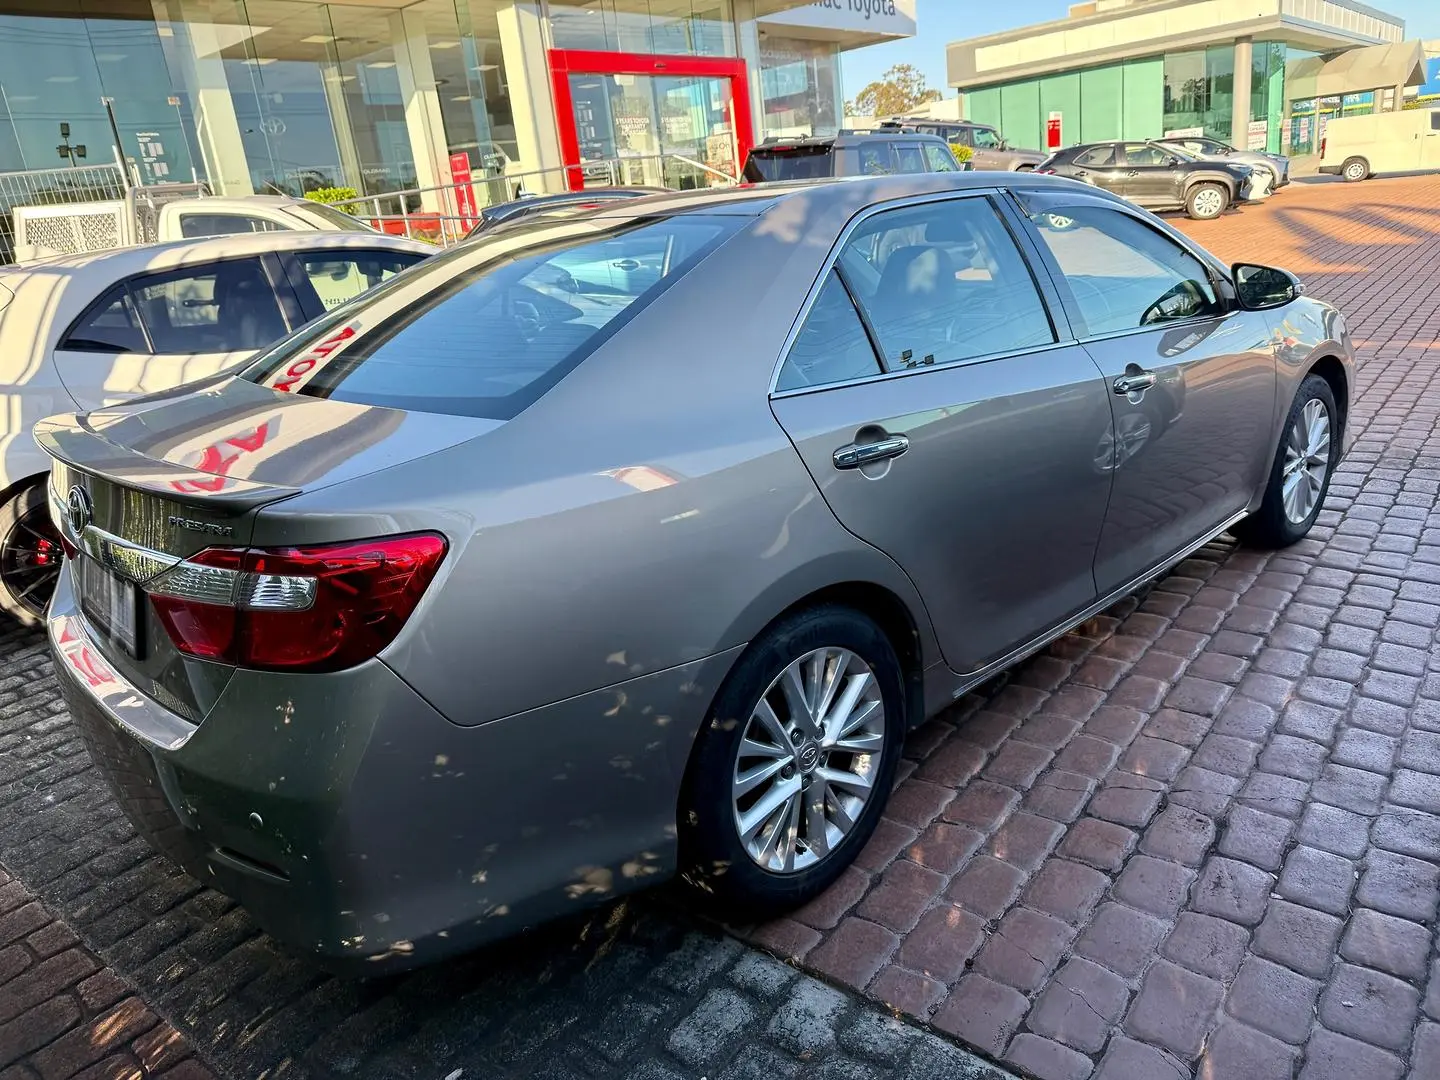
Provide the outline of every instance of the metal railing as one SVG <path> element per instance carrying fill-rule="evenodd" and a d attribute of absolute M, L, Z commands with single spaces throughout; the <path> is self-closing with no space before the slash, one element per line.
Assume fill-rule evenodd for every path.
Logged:
<path fill-rule="evenodd" d="M 52 205 L 124 199 L 128 182 L 115 164 L 106 164 L 0 173 L 0 264 L 13 262 L 16 239 L 12 210 L 17 206 Z"/>
<path fill-rule="evenodd" d="M 623 157 L 473 179 L 467 183 L 457 183 L 360 196 L 331 204 L 383 231 L 448 246 L 462 238 L 478 220 L 477 214 L 465 212 L 471 205 L 475 211 L 529 194 L 539 194 L 550 188 L 567 191 L 569 180 L 578 173 L 587 189 L 619 186 L 690 187 L 732 186 L 738 183 L 737 176 L 677 153 Z"/>

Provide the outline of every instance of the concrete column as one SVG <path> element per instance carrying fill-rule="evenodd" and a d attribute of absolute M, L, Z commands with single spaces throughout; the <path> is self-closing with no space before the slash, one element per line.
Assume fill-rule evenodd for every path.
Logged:
<path fill-rule="evenodd" d="M 761 74 L 762 67 L 759 35 L 760 27 L 756 19 L 755 0 L 734 0 L 733 8 L 739 57 L 745 61 L 749 83 L 750 98 L 754 135 L 757 141 L 765 137 L 765 119 L 763 90 Z M 843 127 L 843 99 L 837 113 Z"/>
<path fill-rule="evenodd" d="M 325 98 L 336 143 L 338 156 L 343 174 L 337 186 L 350 186 L 363 194 L 364 188 L 364 177 L 354 137 L 341 70 L 337 64 L 327 62 L 322 68 L 321 74 Z"/>
<path fill-rule="evenodd" d="M 517 181 L 528 193 L 561 192 L 566 190 L 561 151 L 543 25 L 538 3 L 533 0 L 515 0 L 500 6 L 497 16 L 505 80 L 508 84 L 519 158 L 510 171 L 526 174 Z"/>
<path fill-rule="evenodd" d="M 254 194 L 243 142 L 225 72 L 215 23 L 203 21 L 208 11 L 187 10 L 176 37 L 183 35 L 189 46 L 188 52 L 181 55 L 183 73 L 194 111 L 197 137 L 206 174 L 212 189 L 216 195 L 240 196 Z"/>
<path fill-rule="evenodd" d="M 434 188 L 451 183 L 443 121 L 426 32 L 419 15 L 400 11 L 389 17 L 390 30 L 408 135 L 417 175 L 417 187 Z M 430 191 L 421 196 L 422 210 L 434 213 L 456 213 L 455 209 L 441 192 Z"/>
<path fill-rule="evenodd" d="M 1234 43 L 1233 75 L 1232 144 L 1238 149 L 1247 151 L 1252 89 L 1253 59 L 1253 41 L 1249 38 L 1240 38 Z"/>

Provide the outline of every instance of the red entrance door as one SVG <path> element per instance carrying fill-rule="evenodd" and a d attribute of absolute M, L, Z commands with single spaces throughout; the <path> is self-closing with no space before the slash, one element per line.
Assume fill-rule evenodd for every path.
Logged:
<path fill-rule="evenodd" d="M 660 183 L 670 186 L 704 186 L 720 178 L 710 169 L 736 178 L 754 139 L 746 68 L 742 59 L 618 53 L 582 50 L 550 50 L 549 59 L 562 154 L 569 189 L 578 190 L 590 183 Z"/>

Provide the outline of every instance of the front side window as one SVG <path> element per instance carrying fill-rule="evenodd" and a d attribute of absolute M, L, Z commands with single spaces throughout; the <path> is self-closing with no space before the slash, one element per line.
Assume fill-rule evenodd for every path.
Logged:
<path fill-rule="evenodd" d="M 325 309 L 336 307 L 385 281 L 422 258 L 419 254 L 392 252 L 371 252 L 347 250 L 296 252 L 303 271 Z"/>
<path fill-rule="evenodd" d="M 945 147 L 927 143 L 923 148 L 930 171 L 935 172 L 942 172 L 959 171 L 952 153 Z"/>
<path fill-rule="evenodd" d="M 932 202 L 877 214 L 859 227 L 841 252 L 839 265 L 873 327 L 887 371 L 953 362 L 994 354 L 1014 352 L 1055 342 L 1056 338 L 1030 269 L 993 205 L 983 197 Z"/>
<path fill-rule="evenodd" d="M 1069 285 L 1088 332 L 1094 335 L 1134 329 L 1223 312 L 1204 264 L 1182 246 L 1125 212 L 1100 207 L 1082 206 L 1047 210 L 1031 215 L 1043 244 L 1049 249 Z"/>
<path fill-rule="evenodd" d="M 1433 131 L 1440 131 L 1440 109 L 1437 109 L 1430 112 L 1430 126 Z"/>
<path fill-rule="evenodd" d="M 1126 162 L 1131 166 L 1169 166 L 1172 155 L 1172 151 L 1150 144 L 1127 144 L 1124 149 Z"/>
<path fill-rule="evenodd" d="M 776 387 L 780 391 L 828 385 L 880 373 L 879 363 L 858 313 L 837 272 L 831 270 L 781 368 Z"/>
<path fill-rule="evenodd" d="M 530 405 L 745 222 L 742 218 L 683 216 L 598 223 L 583 219 L 518 223 L 438 255 L 320 320 L 256 362 L 242 376 L 251 381 L 305 395 L 391 408 L 508 420 Z"/>
<path fill-rule="evenodd" d="M 985 150 L 1002 150 L 1003 142 L 998 132 L 992 128 L 973 128 L 974 148 Z"/>
<path fill-rule="evenodd" d="M 191 238 L 276 231 L 286 231 L 283 225 L 261 218 L 247 215 L 216 213 L 187 214 L 180 217 L 182 237 Z"/>

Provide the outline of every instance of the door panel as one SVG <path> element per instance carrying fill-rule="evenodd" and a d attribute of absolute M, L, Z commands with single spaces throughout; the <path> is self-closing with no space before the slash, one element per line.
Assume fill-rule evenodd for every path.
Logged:
<path fill-rule="evenodd" d="M 1009 358 L 927 371 L 774 400 L 775 414 L 794 441 L 833 512 L 851 532 L 889 554 L 907 572 L 923 596 L 950 668 L 962 672 L 975 671 L 1090 603 L 1096 595 L 1091 568 L 1111 482 L 1105 463 L 1112 428 L 1106 389 L 1088 355 L 1076 346 Z M 908 438 L 910 447 L 898 457 L 856 469 L 836 468 L 834 453 L 852 444 L 875 442 L 881 434 Z"/>
<path fill-rule="evenodd" d="M 1110 487 L 1111 416 L 1106 386 L 1089 355 L 1080 346 L 1061 346 L 1031 271 L 989 198 L 968 197 L 927 202 L 872 215 L 856 228 L 782 367 L 779 387 L 810 389 L 774 398 L 774 412 L 796 445 L 834 514 L 852 533 L 890 555 L 909 574 L 924 598 L 948 665 L 963 673 L 978 670 L 1094 601 L 1093 559 Z M 829 387 L 823 383 L 855 378 L 866 367 L 856 353 L 877 351 L 881 376 Z"/>
<path fill-rule="evenodd" d="M 1174 167 L 1169 164 L 1169 155 L 1159 148 L 1145 144 L 1127 144 L 1124 149 L 1126 164 L 1126 195 L 1138 204 L 1148 206 L 1164 206 L 1173 205 L 1179 201 L 1178 175 Z"/>
<path fill-rule="evenodd" d="M 1108 592 L 1140 576 L 1246 507 L 1273 457 L 1272 433 L 1276 388 L 1273 332 L 1263 314 L 1226 310 L 1203 263 L 1174 240 L 1128 212 L 1092 205 L 1051 207 L 1030 216 L 1042 245 L 1053 255 L 1070 294 L 1086 347 L 1105 377 L 1115 420 L 1114 486 L 1097 553 L 1095 571 L 1098 590 Z M 1055 228 L 1052 213 L 1065 227 Z"/>
<path fill-rule="evenodd" d="M 1100 145 L 1082 154 L 1074 161 L 1071 172 L 1075 178 L 1118 195 L 1127 196 L 1129 191 L 1128 167 L 1124 164 L 1119 147 L 1111 145 Z"/>

